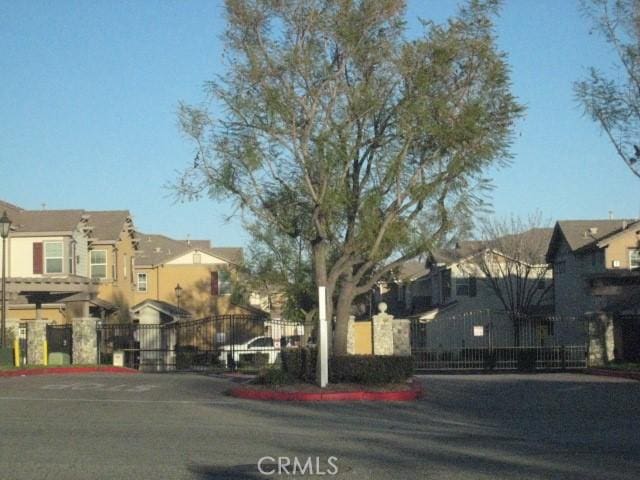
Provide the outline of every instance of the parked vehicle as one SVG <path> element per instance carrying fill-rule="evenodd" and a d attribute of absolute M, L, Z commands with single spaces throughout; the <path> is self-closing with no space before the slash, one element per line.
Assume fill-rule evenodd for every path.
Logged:
<path fill-rule="evenodd" d="M 275 363 L 280 352 L 280 346 L 275 344 L 273 338 L 265 336 L 259 336 L 251 339 L 244 343 L 227 345 L 220 348 L 219 360 L 222 365 L 226 366 L 230 364 L 239 364 L 245 362 L 255 365 Z"/>

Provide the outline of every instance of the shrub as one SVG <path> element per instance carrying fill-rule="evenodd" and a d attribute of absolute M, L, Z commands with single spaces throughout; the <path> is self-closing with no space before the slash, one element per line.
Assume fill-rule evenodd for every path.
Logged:
<path fill-rule="evenodd" d="M 384 356 L 362 355 L 347 355 L 345 356 L 334 356 L 330 358 L 329 373 L 329 381 L 332 383 L 352 383 L 371 384 L 402 383 L 408 380 L 413 374 L 413 359 L 409 356 Z"/>
<path fill-rule="evenodd" d="M 316 365 L 317 351 L 315 348 L 304 347 L 300 348 L 295 348 L 283 349 L 281 352 L 282 370 L 292 377 L 304 382 L 314 382 L 316 374 Z"/>
<path fill-rule="evenodd" d="M 281 385 L 295 383 L 297 379 L 288 373 L 279 368 L 269 368 L 261 370 L 255 381 L 256 384 L 269 385 Z"/>

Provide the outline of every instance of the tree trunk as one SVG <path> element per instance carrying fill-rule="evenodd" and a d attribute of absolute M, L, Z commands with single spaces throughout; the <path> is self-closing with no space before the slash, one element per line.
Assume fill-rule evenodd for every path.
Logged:
<path fill-rule="evenodd" d="M 328 325 L 328 349 L 330 353 L 332 349 L 333 300 L 332 298 L 335 285 L 328 285 L 327 264 L 327 243 L 321 240 L 318 240 L 312 244 L 312 248 L 314 272 L 316 287 L 324 286 L 326 289 L 326 317 Z M 319 333 L 319 327 L 316 332 Z"/>
<path fill-rule="evenodd" d="M 334 339 L 334 353 L 337 355 L 347 355 L 347 350 L 348 326 L 351 313 L 351 308 L 355 295 L 355 286 L 352 281 L 346 280 L 340 284 L 340 288 L 336 308 L 336 327 Z"/>

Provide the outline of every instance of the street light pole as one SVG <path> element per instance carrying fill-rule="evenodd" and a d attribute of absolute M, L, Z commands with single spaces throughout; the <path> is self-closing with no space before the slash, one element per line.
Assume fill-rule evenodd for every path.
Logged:
<path fill-rule="evenodd" d="M 178 283 L 175 288 L 174 290 L 177 301 L 177 306 L 179 310 L 180 307 L 180 301 L 183 288 L 178 284 L 180 283 Z"/>
<path fill-rule="evenodd" d="M 11 222 L 5 210 L 3 214 L 0 218 L 0 234 L 2 237 L 2 279 L 1 310 L 1 323 L 0 327 L 1 339 L 1 347 L 3 348 L 7 347 L 6 342 L 6 240 L 9 234 Z"/>

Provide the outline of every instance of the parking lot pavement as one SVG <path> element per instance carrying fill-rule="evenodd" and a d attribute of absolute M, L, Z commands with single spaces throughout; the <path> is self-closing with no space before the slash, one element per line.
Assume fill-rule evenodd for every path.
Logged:
<path fill-rule="evenodd" d="M 16 479 L 62 478 L 219 479 L 289 478 L 296 461 L 310 473 L 332 473 L 335 463 L 339 478 L 378 479 L 415 478 L 438 479 L 635 479 L 640 468 L 640 382 L 566 374 L 541 375 L 423 376 L 426 397 L 417 403 L 279 403 L 239 400 L 222 395 L 230 385 L 225 379 L 193 375 L 98 375 L 49 376 L 0 379 L 0 477 Z M 260 462 L 265 475 L 257 470 Z"/>

